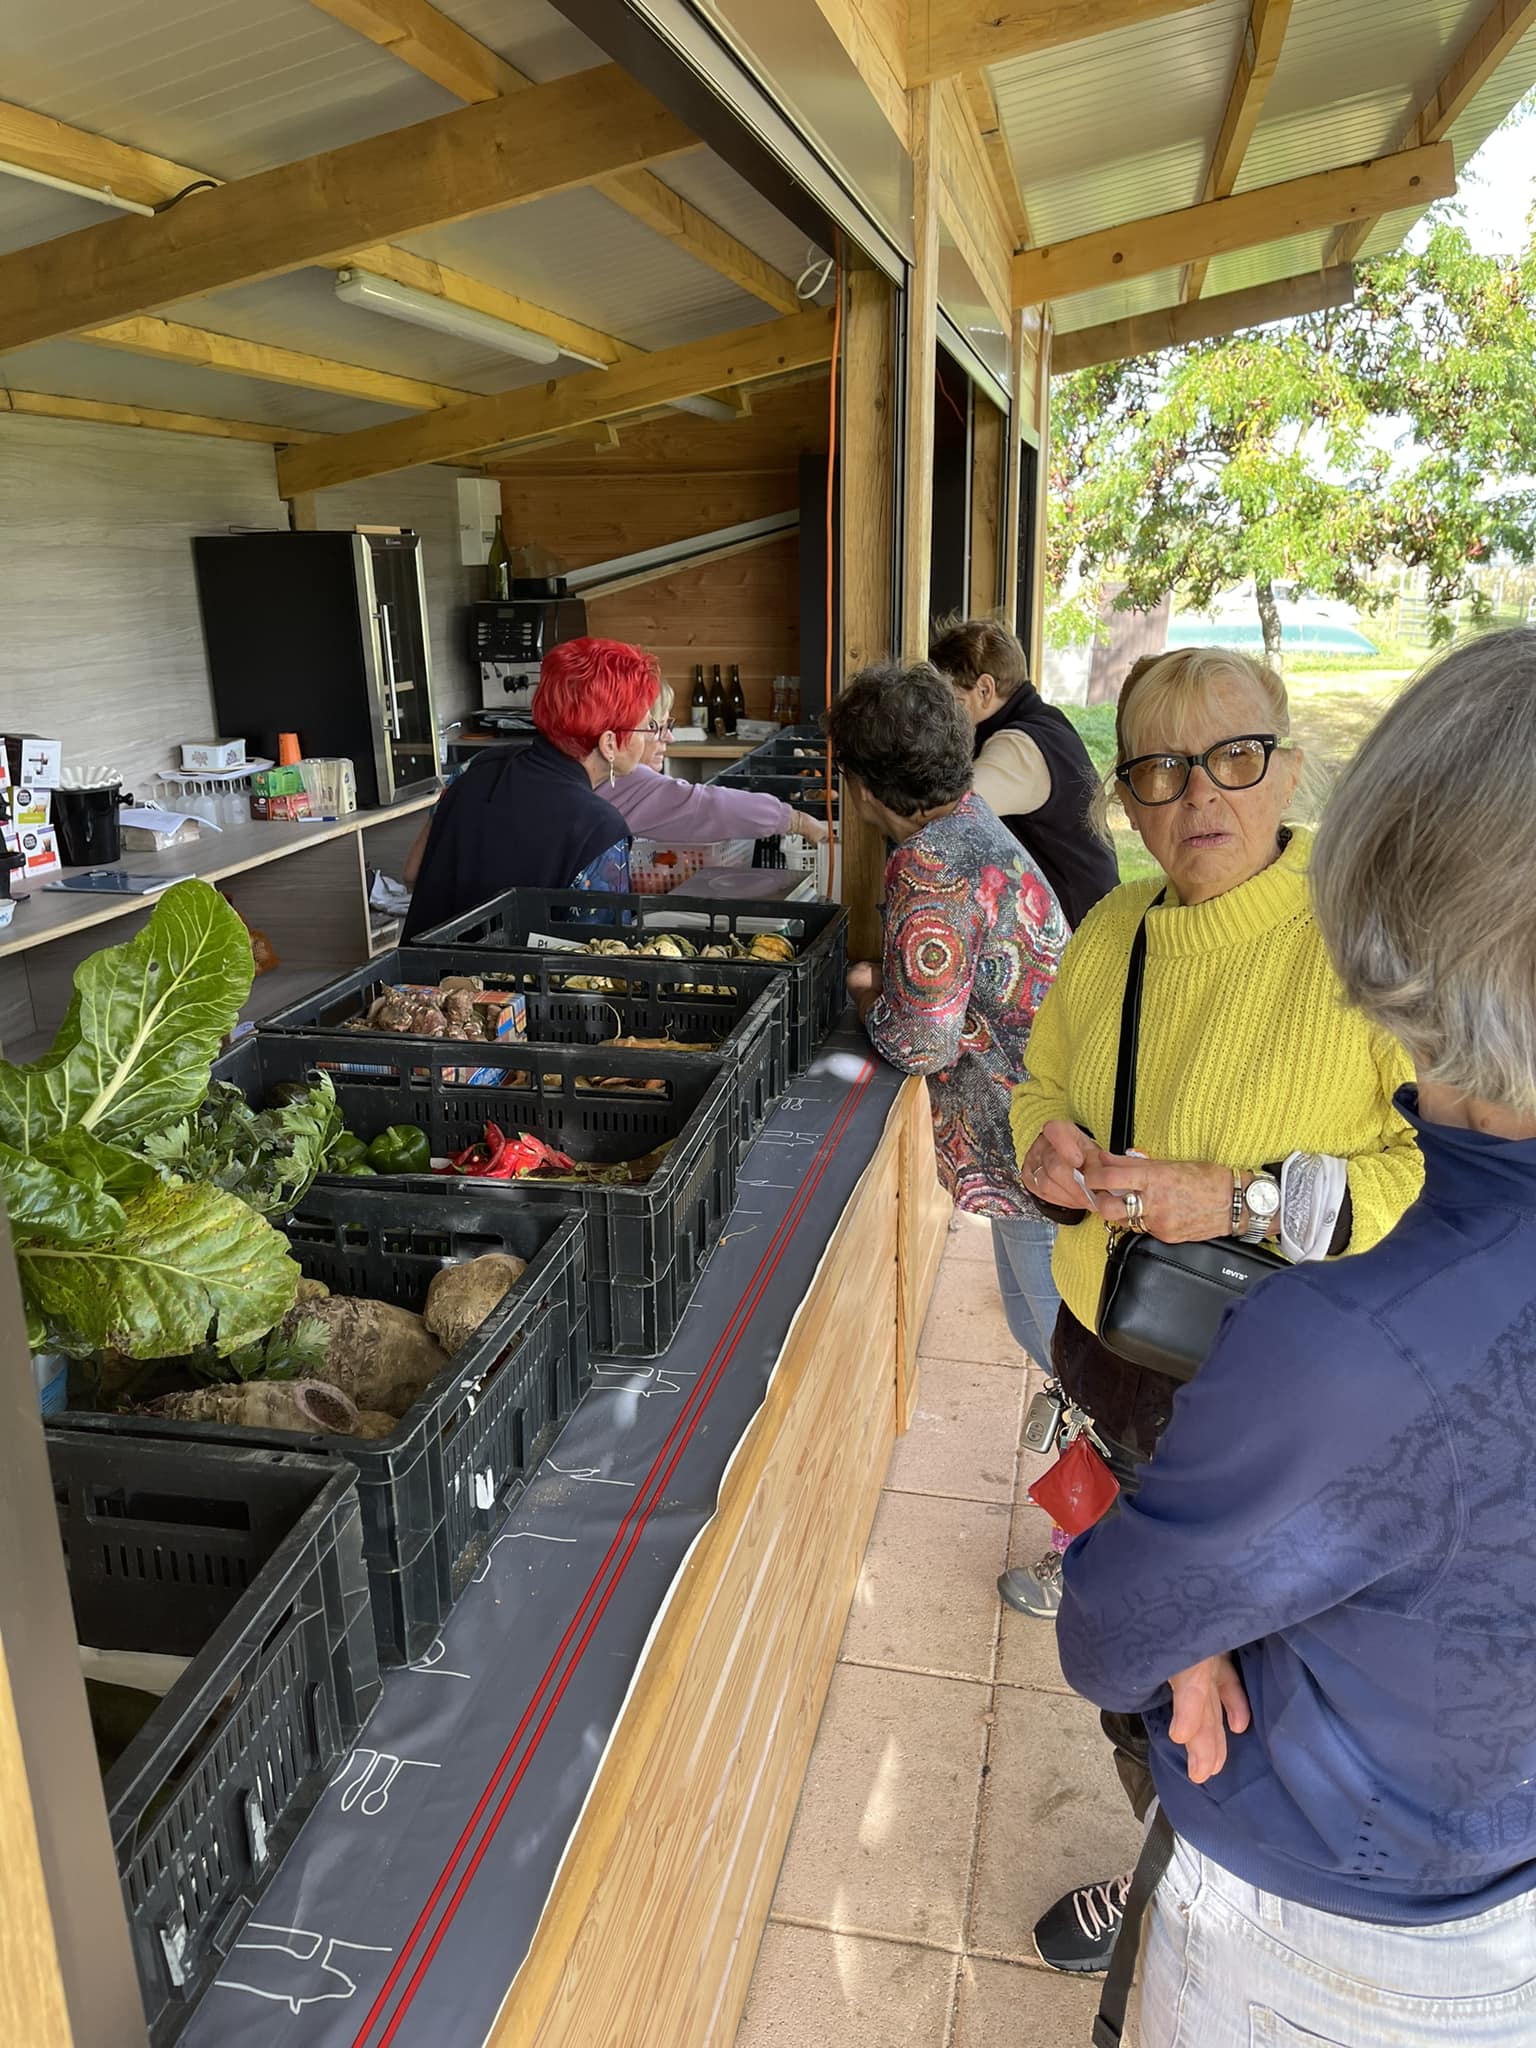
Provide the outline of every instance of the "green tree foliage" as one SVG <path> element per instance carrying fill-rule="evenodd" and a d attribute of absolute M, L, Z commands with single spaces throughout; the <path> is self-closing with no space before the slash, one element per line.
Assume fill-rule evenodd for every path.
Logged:
<path fill-rule="evenodd" d="M 1497 553 L 1527 563 L 1536 555 L 1536 243 L 1517 257 L 1476 253 L 1461 226 L 1441 219 L 1423 247 L 1359 267 L 1355 303 L 1265 329 L 1080 372 L 1053 385 L 1052 504 L 1048 570 L 1061 638 L 1087 636 L 1105 585 L 1119 583 L 1118 610 L 1147 610 L 1175 592 L 1199 609 L 1236 584 L 1254 582 L 1268 650 L 1278 653 L 1277 582 L 1370 608 L 1384 562 L 1424 569 L 1436 637 L 1450 633 L 1450 606 L 1468 599 L 1475 618 L 1488 608 L 1472 572 Z M 1082 580 L 1071 602 L 1063 596 L 1073 572 Z"/>

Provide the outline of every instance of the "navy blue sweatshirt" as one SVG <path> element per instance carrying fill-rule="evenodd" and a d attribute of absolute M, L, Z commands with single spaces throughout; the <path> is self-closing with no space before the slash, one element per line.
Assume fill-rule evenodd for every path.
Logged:
<path fill-rule="evenodd" d="M 1177 1833 L 1241 1879 L 1296 1902 L 1374 1922 L 1431 1923 L 1472 1916 L 1536 1886 L 1536 1140 L 1516 1142 L 1420 1121 L 1413 1089 L 1397 1100 L 1417 1131 L 1427 1167 L 1424 1193 L 1393 1233 L 1371 1252 L 1278 1275 L 1230 1313 L 1211 1357 L 1180 1395 L 1140 1492 L 1069 1550 L 1058 1626 L 1063 1668 L 1071 1685 L 1104 1708 L 1147 1714 L 1158 1794 Z M 1220 1651 L 1234 1652 L 1254 1715 L 1251 1731 L 1230 1740 L 1225 1770 L 1197 1788 L 1169 1736 L 1169 1675 Z"/>

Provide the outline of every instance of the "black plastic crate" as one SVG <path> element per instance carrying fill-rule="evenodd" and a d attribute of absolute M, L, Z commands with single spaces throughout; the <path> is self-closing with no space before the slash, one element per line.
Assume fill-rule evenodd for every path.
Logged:
<path fill-rule="evenodd" d="M 93 1648 L 189 1656 L 191 1664 L 106 1776 L 104 1790 L 152 2048 L 166 2048 L 177 2036 L 379 1698 L 380 1684 L 351 1465 L 293 1455 L 88 1434 L 48 1427 L 48 1449 L 78 1637 Z"/>
<path fill-rule="evenodd" d="M 806 1071 L 821 1039 L 836 1025 L 846 1005 L 847 913 L 843 906 L 819 902 L 730 900 L 673 893 L 663 897 L 524 888 L 510 891 L 422 935 L 423 945 L 525 950 L 542 939 L 581 947 L 591 938 L 622 936 L 639 928 L 648 933 L 680 932 L 696 944 L 767 930 L 784 933 L 796 947 L 796 959 L 775 969 L 789 982 L 788 1020 L 791 1079 Z"/>
<path fill-rule="evenodd" d="M 718 1049 L 739 1062 L 739 1153 L 749 1147 L 789 1080 L 788 986 L 783 971 L 769 963 L 619 958 L 576 965 L 548 952 L 513 953 L 503 949 L 414 946 L 393 950 L 260 1022 L 261 1032 L 334 1032 L 356 1017 L 390 984 L 435 985 L 450 974 L 481 975 L 525 999 L 527 1043 L 600 1045 L 616 1036 L 669 1037 Z M 516 1040 L 499 1044 L 476 1042 L 475 1066 L 488 1071 L 504 1063 Z M 610 985 L 601 991 L 571 989 L 568 982 L 597 976 Z M 348 1033 L 367 1047 L 377 1038 Z M 421 1043 L 392 1032 L 391 1042 Z"/>
<path fill-rule="evenodd" d="M 522 1047 L 521 1086 L 475 1087 L 445 1077 L 464 1071 L 465 1047 L 446 1041 L 396 1039 L 387 1034 L 254 1033 L 239 1042 L 212 1070 L 263 1107 L 278 1084 L 330 1069 L 348 1127 L 366 1138 L 393 1124 L 414 1124 L 428 1132 L 435 1155 L 455 1153 L 478 1139 L 486 1122 L 531 1133 L 577 1160 L 610 1163 L 642 1156 L 667 1141 L 672 1147 L 648 1182 L 632 1185 L 521 1181 L 500 1183 L 419 1175 L 371 1181 L 327 1176 L 316 1187 L 370 1192 L 402 1190 L 460 1201 L 502 1201 L 539 1211 L 587 1215 L 588 1336 L 593 1355 L 653 1356 L 666 1347 L 734 1201 L 740 1153 L 740 1063 L 728 1056 L 557 1046 Z M 621 1092 L 577 1086 L 579 1080 L 603 1076 L 633 1084 Z M 370 1072 L 362 1076 L 338 1070 L 358 1063 L 362 1051 Z M 642 1089 L 645 1080 L 660 1080 L 660 1091 Z"/>
<path fill-rule="evenodd" d="M 781 731 L 718 771 L 709 780 L 723 787 L 739 788 L 772 795 L 799 808 L 821 813 L 827 803 L 828 790 L 826 739 L 812 727 Z M 836 817 L 839 793 L 835 779 L 831 786 L 832 810 Z"/>
<path fill-rule="evenodd" d="M 527 1208 L 492 1195 L 479 1202 L 458 1200 L 439 1183 L 420 1196 L 385 1192 L 407 1184 L 352 1181 L 315 1186 L 284 1226 L 301 1269 L 336 1293 L 382 1300 L 419 1311 L 436 1272 L 488 1252 L 507 1252 L 526 1260 L 528 1268 L 494 1313 L 384 1439 L 369 1439 L 69 1410 L 60 1424 L 103 1432 L 293 1450 L 345 1459 L 356 1469 L 366 1560 L 380 1655 L 387 1665 L 416 1661 L 425 1653 L 542 1458 L 555 1440 L 590 1381 L 584 1218 L 556 1210 Z"/>

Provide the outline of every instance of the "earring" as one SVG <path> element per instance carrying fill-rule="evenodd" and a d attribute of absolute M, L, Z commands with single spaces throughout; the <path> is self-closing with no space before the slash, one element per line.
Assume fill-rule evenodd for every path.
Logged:
<path fill-rule="evenodd" d="M 614 762 L 610 758 L 609 767 L 609 774 L 608 779 L 610 787 L 614 786 L 616 782 L 616 770 Z"/>

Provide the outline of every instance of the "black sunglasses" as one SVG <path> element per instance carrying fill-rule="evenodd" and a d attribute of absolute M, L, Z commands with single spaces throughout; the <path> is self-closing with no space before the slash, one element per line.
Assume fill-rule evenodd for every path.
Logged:
<path fill-rule="evenodd" d="M 1164 753 L 1144 755 L 1117 765 L 1114 777 L 1146 808 L 1175 802 L 1184 795 L 1194 768 L 1199 765 L 1218 787 L 1232 791 L 1252 788 L 1264 780 L 1272 755 L 1281 742 L 1276 734 L 1249 734 L 1226 739 L 1197 755 Z"/>

